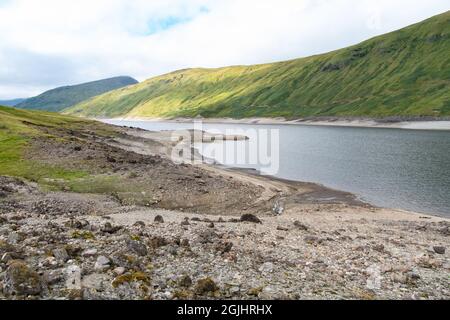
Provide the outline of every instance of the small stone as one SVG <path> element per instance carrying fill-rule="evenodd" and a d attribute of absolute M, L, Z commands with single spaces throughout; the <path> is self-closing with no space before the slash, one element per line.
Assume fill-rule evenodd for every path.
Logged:
<path fill-rule="evenodd" d="M 189 288 L 192 284 L 193 283 L 191 277 L 187 275 L 183 275 L 179 280 L 178 282 L 179 286 L 187 288 Z"/>
<path fill-rule="evenodd" d="M 71 290 L 80 290 L 81 288 L 81 274 L 82 272 L 80 267 L 75 265 L 72 265 L 67 268 L 65 272 L 66 274 L 66 289 Z"/>
<path fill-rule="evenodd" d="M 435 253 L 442 255 L 444 255 L 446 251 L 446 248 L 442 246 L 434 246 L 433 249 Z"/>
<path fill-rule="evenodd" d="M 285 232 L 289 231 L 289 229 L 284 227 L 278 226 L 277 229 L 279 231 L 285 231 Z"/>
<path fill-rule="evenodd" d="M 99 256 L 95 264 L 94 269 L 100 271 L 104 271 L 110 268 L 110 259 L 104 256 Z"/>
<path fill-rule="evenodd" d="M 258 298 L 262 300 L 274 300 L 275 296 L 275 291 L 273 288 L 269 287 L 266 287 L 259 293 Z"/>
<path fill-rule="evenodd" d="M 219 253 L 224 254 L 230 252 L 233 246 L 233 243 L 229 242 L 220 242 L 216 247 L 216 251 L 221 252 Z"/>
<path fill-rule="evenodd" d="M 206 278 L 198 281 L 195 288 L 195 293 L 198 295 L 203 295 L 217 291 L 219 289 L 215 282 L 210 278 Z"/>
<path fill-rule="evenodd" d="M 255 297 L 259 296 L 259 294 L 263 291 L 264 287 L 259 287 L 255 288 L 251 288 L 250 290 L 248 290 L 247 294 L 251 296 L 255 296 Z"/>
<path fill-rule="evenodd" d="M 182 221 L 181 224 L 183 226 L 189 226 L 190 224 L 189 219 L 188 218 L 184 218 L 186 219 Z"/>
<path fill-rule="evenodd" d="M 209 223 L 208 227 L 210 228 L 214 228 L 215 226 L 213 222 L 212 222 L 210 223 Z"/>
<path fill-rule="evenodd" d="M 84 257 L 92 257 L 97 255 L 98 250 L 94 248 L 90 249 L 88 249 L 83 251 L 81 255 Z"/>
<path fill-rule="evenodd" d="M 265 273 L 272 273 L 274 268 L 274 266 L 272 262 L 267 262 L 263 264 L 259 269 L 260 272 Z"/>
<path fill-rule="evenodd" d="M 143 228 L 147 225 L 142 221 L 137 221 L 133 226 Z"/>
<path fill-rule="evenodd" d="M 78 256 L 79 256 L 82 251 L 82 248 L 80 247 L 81 246 L 68 244 L 64 246 L 64 247 L 70 258 L 74 258 Z"/>
<path fill-rule="evenodd" d="M 199 242 L 203 244 L 209 243 L 213 243 L 215 238 L 219 237 L 218 236 L 214 231 L 210 229 L 207 229 L 199 233 L 198 238 L 199 236 Z"/>
<path fill-rule="evenodd" d="M 162 247 L 163 247 L 169 244 L 169 241 L 163 237 L 156 236 L 152 238 L 151 238 L 148 243 L 151 248 L 156 249 Z"/>
<path fill-rule="evenodd" d="M 385 246 L 382 244 L 379 244 L 375 245 L 371 248 L 374 250 L 381 253 L 385 251 Z"/>
<path fill-rule="evenodd" d="M 161 215 L 157 215 L 154 220 L 155 223 L 164 223 L 164 220 L 162 216 Z"/>
<path fill-rule="evenodd" d="M 294 224 L 294 226 L 300 230 L 305 231 L 307 231 L 309 229 L 308 226 L 305 225 L 299 221 L 295 221 Z"/>
<path fill-rule="evenodd" d="M 262 224 L 262 222 L 259 218 L 252 214 L 245 214 L 241 216 L 240 221 L 243 222 L 249 222 L 258 224 Z"/>
<path fill-rule="evenodd" d="M 68 259 L 69 261 L 69 256 L 66 250 L 67 249 L 61 248 L 56 248 L 58 249 L 54 249 L 52 253 L 53 253 L 53 255 L 58 262 L 62 262 L 63 263 L 67 262 Z"/>
<path fill-rule="evenodd" d="M 116 276 L 118 276 L 123 275 L 126 271 L 127 270 L 123 267 L 118 267 L 113 270 L 113 271 Z"/>
<path fill-rule="evenodd" d="M 110 222 L 106 222 L 102 228 L 101 229 L 102 232 L 111 234 L 115 233 L 121 229 L 121 228 L 117 226 L 113 226 Z"/>
<path fill-rule="evenodd" d="M 127 248 L 139 256 L 145 256 L 148 254 L 148 250 L 146 245 L 143 243 L 139 241 L 133 240 L 128 240 L 127 243 Z"/>
<path fill-rule="evenodd" d="M 58 283 L 64 279 L 64 275 L 62 271 L 63 270 L 48 270 L 50 271 L 46 271 L 43 276 L 45 279 L 45 283 L 47 283 L 49 285 L 53 285 L 57 283 Z"/>
<path fill-rule="evenodd" d="M 180 245 L 183 247 L 190 247 L 190 243 L 188 239 L 182 239 Z"/>
<path fill-rule="evenodd" d="M 314 236 L 306 236 L 305 238 L 304 236 L 304 241 L 309 244 L 320 244 L 322 242 L 318 237 Z"/>

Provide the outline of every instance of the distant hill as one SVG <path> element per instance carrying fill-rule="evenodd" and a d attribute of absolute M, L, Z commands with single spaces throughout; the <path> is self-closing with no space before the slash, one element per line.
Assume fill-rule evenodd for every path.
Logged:
<path fill-rule="evenodd" d="M 187 69 L 153 78 L 139 84 L 107 93 L 83 102 L 67 110 L 71 114 L 101 117 L 133 116 L 138 117 L 230 117 L 235 118 L 258 117 L 276 117 L 297 118 L 309 116 L 361 116 L 374 117 L 399 116 L 450 116 L 450 11 L 409 27 L 371 39 L 357 45 L 320 55 L 290 61 L 250 66 L 238 66 L 215 69 Z"/>
<path fill-rule="evenodd" d="M 20 103 L 26 100 L 26 99 L 22 98 L 24 99 L 18 99 L 4 100 L 0 100 L 0 105 L 13 107 L 14 106 L 15 106 Z"/>
<path fill-rule="evenodd" d="M 82 101 L 107 92 L 130 85 L 138 83 L 138 81 L 130 77 L 122 76 L 77 85 L 61 87 L 47 91 L 38 96 L 28 99 L 16 105 L 15 107 L 23 109 L 28 109 L 52 111 L 57 112 L 74 105 Z"/>

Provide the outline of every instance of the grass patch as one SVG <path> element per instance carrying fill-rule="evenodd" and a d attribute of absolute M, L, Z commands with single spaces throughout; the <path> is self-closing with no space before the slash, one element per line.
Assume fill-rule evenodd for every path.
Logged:
<path fill-rule="evenodd" d="M 93 122 L 71 117 L 51 113 L 19 110 L 5 107 L 0 107 L 0 175 L 4 175 L 18 177 L 39 183 L 46 184 L 46 180 L 51 179 L 57 179 L 69 181 L 85 177 L 89 174 L 81 170 L 68 170 L 62 167 L 40 163 L 31 159 L 25 159 L 26 149 L 30 147 L 33 139 L 50 139 L 52 136 L 40 129 L 41 128 L 76 130 L 87 127 L 91 127 L 98 124 Z M 107 135 L 112 133 L 109 129 L 99 124 L 99 134 L 103 134 Z"/>

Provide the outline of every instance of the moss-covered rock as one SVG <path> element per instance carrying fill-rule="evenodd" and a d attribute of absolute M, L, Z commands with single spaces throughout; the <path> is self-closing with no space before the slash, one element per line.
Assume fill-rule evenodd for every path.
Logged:
<path fill-rule="evenodd" d="M 5 276 L 5 283 L 4 290 L 7 294 L 12 295 L 37 295 L 41 293 L 42 287 L 41 278 L 36 272 L 29 268 L 25 262 L 16 260 L 10 262 Z"/>
<path fill-rule="evenodd" d="M 150 285 L 151 280 L 149 275 L 145 273 L 141 272 L 131 272 L 117 277 L 113 280 L 112 285 L 115 288 L 119 287 L 119 286 L 127 283 L 136 282 L 141 282 L 145 285 Z"/>
<path fill-rule="evenodd" d="M 208 277 L 209 278 L 200 279 L 197 283 L 195 289 L 195 293 L 198 295 L 205 295 L 209 293 L 213 293 L 220 289 L 218 287 L 216 284 L 212 279 Z"/>

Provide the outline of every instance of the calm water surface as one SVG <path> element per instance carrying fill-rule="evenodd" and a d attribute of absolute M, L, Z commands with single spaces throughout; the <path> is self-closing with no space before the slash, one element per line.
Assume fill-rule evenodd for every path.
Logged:
<path fill-rule="evenodd" d="M 280 139 L 280 167 L 276 176 L 286 179 L 319 183 L 332 188 L 351 192 L 368 202 L 381 207 L 397 208 L 419 212 L 436 214 L 450 217 L 450 131 L 430 131 L 391 129 L 284 125 L 212 124 L 202 124 L 205 131 L 217 130 L 262 129 L 279 129 Z M 107 123 L 138 127 L 152 131 L 183 129 L 193 129 L 192 123 L 111 120 Z M 225 144 L 244 144 L 247 142 L 225 142 Z"/>

